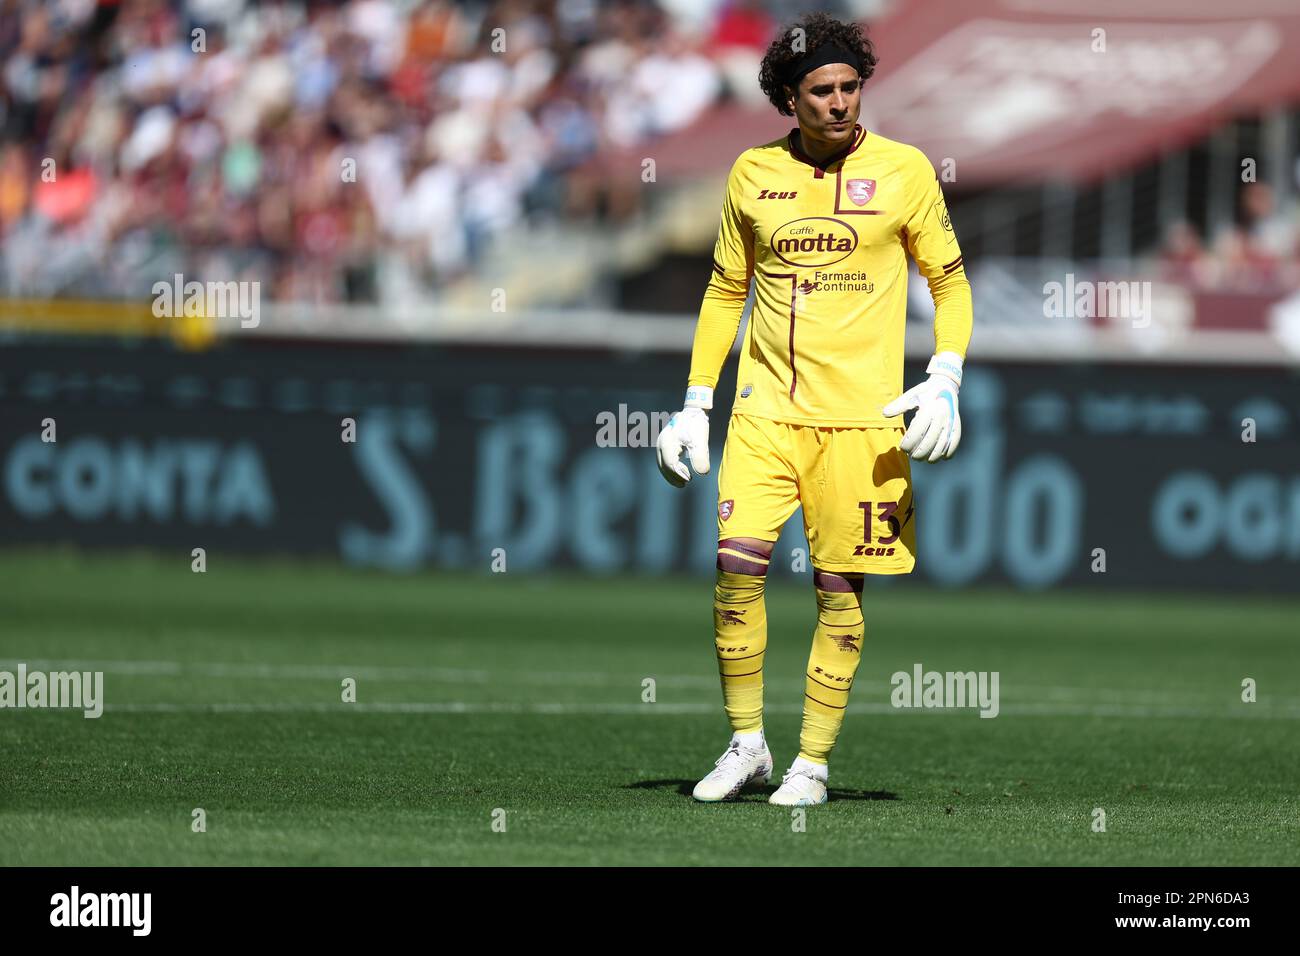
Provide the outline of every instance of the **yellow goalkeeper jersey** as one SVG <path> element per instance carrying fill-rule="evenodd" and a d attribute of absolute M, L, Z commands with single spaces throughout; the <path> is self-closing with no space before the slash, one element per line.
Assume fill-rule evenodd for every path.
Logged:
<path fill-rule="evenodd" d="M 756 297 L 741 350 L 734 412 L 791 423 L 847 427 L 899 426 L 900 418 L 884 419 L 881 408 L 901 393 L 909 253 L 928 282 L 936 305 L 935 350 L 965 354 L 972 326 L 971 298 L 958 244 L 934 167 L 920 150 L 857 127 L 852 145 L 819 165 L 800 151 L 796 130 L 779 140 L 744 151 L 730 171 L 709 283 L 696 329 L 689 384 L 713 387 L 736 334 L 752 276 Z"/>

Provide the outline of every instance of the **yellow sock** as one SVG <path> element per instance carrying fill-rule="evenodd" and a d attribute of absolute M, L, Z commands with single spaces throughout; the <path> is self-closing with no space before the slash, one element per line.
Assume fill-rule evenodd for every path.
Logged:
<path fill-rule="evenodd" d="M 860 660 L 864 634 L 864 622 L 861 605 L 861 581 L 818 572 L 815 576 L 818 617 L 808 664 L 799 756 L 815 763 L 826 764 L 842 724 L 852 682 Z"/>
<path fill-rule="evenodd" d="M 715 641 L 725 708 L 734 733 L 747 733 L 761 730 L 763 694 L 762 671 L 767 641 L 764 588 L 767 559 L 765 555 L 724 540 L 720 543 L 714 611 Z M 743 566 L 747 571 L 733 570 Z"/>

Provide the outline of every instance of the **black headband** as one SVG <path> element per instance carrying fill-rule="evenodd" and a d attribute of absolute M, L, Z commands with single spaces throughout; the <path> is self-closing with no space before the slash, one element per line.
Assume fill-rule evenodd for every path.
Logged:
<path fill-rule="evenodd" d="M 838 63 L 846 64 L 854 68 L 860 76 L 862 74 L 862 64 L 859 54 L 849 51 L 829 39 L 790 66 L 783 81 L 788 86 L 795 88 L 805 75 L 827 64 Z"/>

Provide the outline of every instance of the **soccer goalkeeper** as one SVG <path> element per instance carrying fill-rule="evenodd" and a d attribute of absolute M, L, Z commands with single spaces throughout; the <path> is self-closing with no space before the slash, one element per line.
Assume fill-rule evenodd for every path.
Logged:
<path fill-rule="evenodd" d="M 908 456 L 933 462 L 952 456 L 960 440 L 958 394 L 972 322 L 970 290 L 935 169 L 920 151 L 858 126 L 862 85 L 873 73 L 876 57 L 860 26 L 813 13 L 782 31 L 762 59 L 760 85 L 777 110 L 799 124 L 786 137 L 745 151 L 730 169 L 710 278 L 696 329 L 685 402 L 658 437 L 660 471 L 676 487 L 709 470 L 708 417 L 719 372 L 735 338 L 752 278 L 756 297 L 740 354 L 737 388 L 720 466 L 714 628 L 725 709 L 734 732 L 729 747 L 693 791 L 698 801 L 733 800 L 746 786 L 768 784 L 774 764 L 763 733 L 762 674 L 767 638 L 764 579 L 781 527 L 801 504 L 812 560 L 818 614 L 807 669 L 799 752 L 769 802 L 785 806 L 825 803 L 828 759 L 841 726 L 864 638 L 863 574 L 908 574 L 915 563 L 915 519 Z M 904 392 L 902 385 L 908 254 L 927 280 L 935 305 L 935 350 L 925 381 Z M 916 411 L 905 431 L 899 416 Z"/>

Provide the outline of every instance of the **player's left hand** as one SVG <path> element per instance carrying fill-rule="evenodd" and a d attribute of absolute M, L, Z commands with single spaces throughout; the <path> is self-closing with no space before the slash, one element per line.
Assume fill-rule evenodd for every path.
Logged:
<path fill-rule="evenodd" d="M 890 419 L 914 408 L 916 412 L 900 443 L 900 448 L 914 459 L 934 462 L 951 457 L 960 443 L 961 427 L 958 406 L 958 393 L 962 376 L 962 358 L 953 352 L 942 352 L 933 356 L 927 368 L 929 379 L 908 390 L 885 406 L 881 412 Z"/>

